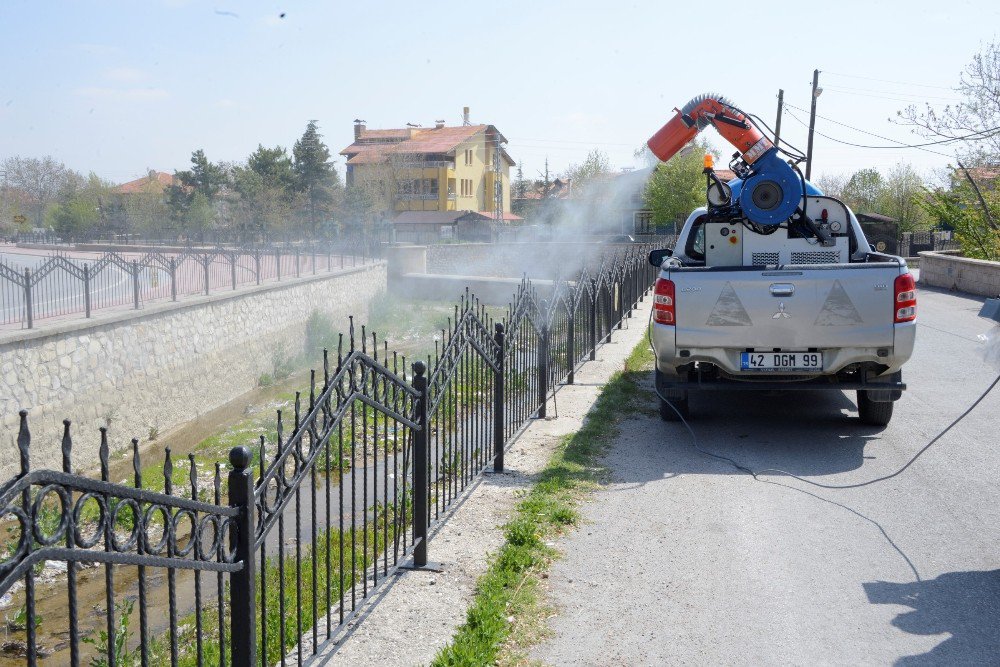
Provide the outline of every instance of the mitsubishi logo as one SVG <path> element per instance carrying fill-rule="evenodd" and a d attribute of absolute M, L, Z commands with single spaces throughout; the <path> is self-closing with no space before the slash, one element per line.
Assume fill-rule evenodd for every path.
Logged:
<path fill-rule="evenodd" d="M 786 319 L 792 317 L 787 313 L 785 311 L 785 306 L 784 302 L 779 302 L 778 310 L 773 316 L 772 314 L 772 319 Z"/>

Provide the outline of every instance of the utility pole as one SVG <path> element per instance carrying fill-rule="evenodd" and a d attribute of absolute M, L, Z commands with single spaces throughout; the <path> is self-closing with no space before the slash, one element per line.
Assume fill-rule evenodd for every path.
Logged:
<path fill-rule="evenodd" d="M 778 102 L 774 138 L 774 144 L 776 148 L 780 142 L 780 134 L 782 117 L 783 107 L 783 89 L 779 89 L 778 96 Z"/>
<path fill-rule="evenodd" d="M 817 99 L 823 90 L 818 87 L 818 81 L 819 71 L 817 68 L 814 72 L 812 86 L 812 96 L 808 137 L 806 170 L 805 174 L 806 180 L 810 179 L 813 160 L 813 144 Z"/>

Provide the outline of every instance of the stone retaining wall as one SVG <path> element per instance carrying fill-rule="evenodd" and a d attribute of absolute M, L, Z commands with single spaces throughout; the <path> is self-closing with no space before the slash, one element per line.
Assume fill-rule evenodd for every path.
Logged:
<path fill-rule="evenodd" d="M 151 428 L 164 431 L 226 403 L 256 387 L 262 374 L 273 372 L 276 354 L 294 357 L 304 350 L 306 321 L 315 310 L 340 323 L 350 314 L 366 319 L 371 298 L 386 288 L 386 266 L 381 263 L 338 272 L 250 288 L 234 293 L 191 298 L 182 302 L 151 305 L 138 312 L 116 313 L 93 319 L 46 325 L 45 329 L 17 332 L 0 336 L 0 442 L 9 456 L 0 457 L 0 482 L 16 472 L 15 441 L 18 429 L 18 410 L 28 408 L 32 439 L 32 467 L 60 468 L 61 419 L 73 419 L 74 461 L 95 460 L 99 439 L 97 427 L 110 424 L 109 433 L 114 451 L 127 447 L 132 436 L 145 440 Z M 321 350 L 311 352 L 320 362 Z"/>
<path fill-rule="evenodd" d="M 1000 262 L 972 259 L 959 256 L 957 251 L 925 251 L 919 253 L 921 259 L 919 284 L 959 291 L 982 296 L 993 297 L 1000 295 Z"/>

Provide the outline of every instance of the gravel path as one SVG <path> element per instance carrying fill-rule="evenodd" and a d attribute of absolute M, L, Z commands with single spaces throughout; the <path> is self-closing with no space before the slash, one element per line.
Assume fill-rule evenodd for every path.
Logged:
<path fill-rule="evenodd" d="M 771 476 L 760 482 L 696 451 L 684 426 L 644 416 L 625 421 L 608 460 L 613 480 L 584 507 L 585 524 L 561 542 L 565 557 L 555 563 L 548 582 L 550 599 L 560 613 L 549 622 L 555 636 L 534 649 L 531 657 L 554 665 L 769 664 L 1000 664 L 1000 505 L 997 501 L 1000 460 L 996 447 L 1000 393 L 995 393 L 902 476 L 854 491 L 820 489 L 786 477 Z M 723 392 L 691 398 L 692 424 L 704 448 L 729 456 L 754 469 L 779 468 L 828 484 L 858 483 L 896 470 L 976 398 L 997 374 L 979 360 L 975 336 L 989 325 L 976 317 L 980 301 L 922 289 L 917 351 L 903 374 L 910 388 L 898 405 L 893 423 L 883 431 L 857 423 L 853 395 L 788 393 L 769 396 Z"/>
<path fill-rule="evenodd" d="M 609 377 L 623 367 L 625 360 L 642 337 L 649 313 L 648 299 L 635 312 L 626 329 L 613 333 L 611 342 L 598 349 L 596 361 L 586 363 L 576 375 L 576 385 L 562 387 L 558 392 L 555 406 L 550 398 L 548 413 L 559 417 L 533 421 L 505 456 L 506 471 L 505 475 L 484 477 L 450 515 L 429 542 L 429 559 L 443 564 L 444 571 L 440 574 L 403 572 L 363 612 L 361 620 L 340 643 L 324 655 L 325 665 L 416 665 L 429 663 L 438 651 L 450 641 L 458 627 L 464 622 L 466 611 L 473 598 L 476 579 L 485 572 L 489 555 L 501 546 L 503 537 L 502 526 L 508 522 L 521 492 L 532 484 L 534 476 L 544 467 L 562 437 L 577 430 Z"/>

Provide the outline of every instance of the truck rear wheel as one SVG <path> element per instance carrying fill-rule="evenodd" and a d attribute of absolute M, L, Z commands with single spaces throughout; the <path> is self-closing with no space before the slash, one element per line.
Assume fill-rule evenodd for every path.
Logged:
<path fill-rule="evenodd" d="M 659 398 L 659 413 L 662 420 L 670 422 L 676 422 L 681 421 L 681 415 L 686 420 L 689 416 L 689 406 L 688 397 L 685 393 L 684 399 L 670 399 L 669 401 Z"/>
<path fill-rule="evenodd" d="M 890 423 L 893 413 L 894 402 L 875 402 L 870 399 L 867 391 L 861 390 L 857 390 L 857 402 L 860 420 L 863 424 L 879 426 L 885 426 Z"/>

